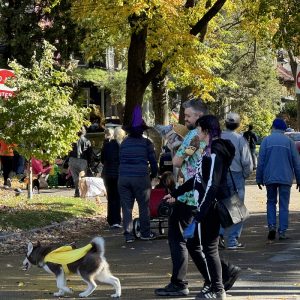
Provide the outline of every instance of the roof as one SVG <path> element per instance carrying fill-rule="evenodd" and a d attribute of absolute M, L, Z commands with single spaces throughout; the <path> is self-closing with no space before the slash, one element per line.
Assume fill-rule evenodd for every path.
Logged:
<path fill-rule="evenodd" d="M 284 81 L 285 82 L 289 81 L 290 82 L 294 82 L 294 78 L 292 72 L 283 67 L 283 65 L 279 64 L 277 64 L 277 67 L 278 77 Z"/>

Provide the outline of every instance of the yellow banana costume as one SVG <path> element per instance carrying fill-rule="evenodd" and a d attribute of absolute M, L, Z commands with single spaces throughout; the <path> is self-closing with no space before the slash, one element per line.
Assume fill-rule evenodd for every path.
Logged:
<path fill-rule="evenodd" d="M 67 264 L 73 263 L 74 262 L 80 259 L 86 255 L 88 251 L 92 249 L 92 244 L 89 244 L 81 248 L 75 249 L 74 249 L 70 246 L 63 246 L 56 249 L 46 255 L 44 261 L 45 263 L 48 262 L 59 264 L 61 264 L 65 273 L 65 274 L 69 274 L 70 272 L 67 266 Z"/>

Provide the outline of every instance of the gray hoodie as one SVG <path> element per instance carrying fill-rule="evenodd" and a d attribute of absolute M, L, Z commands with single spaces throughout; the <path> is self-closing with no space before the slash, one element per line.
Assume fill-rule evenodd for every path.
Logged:
<path fill-rule="evenodd" d="M 223 131 L 221 137 L 224 139 L 230 140 L 234 146 L 236 151 L 235 150 L 235 155 L 231 164 L 230 169 L 233 172 L 242 172 L 244 177 L 244 178 L 248 178 L 253 170 L 253 163 L 249 146 L 245 138 L 240 134 L 235 132 L 236 131 L 228 130 L 228 129 Z"/>

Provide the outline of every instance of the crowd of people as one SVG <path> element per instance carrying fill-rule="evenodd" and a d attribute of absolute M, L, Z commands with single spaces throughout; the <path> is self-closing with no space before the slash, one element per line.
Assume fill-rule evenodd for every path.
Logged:
<path fill-rule="evenodd" d="M 187 278 L 189 254 L 204 280 L 204 284 L 195 299 L 226 299 L 226 291 L 232 287 L 241 272 L 239 267 L 220 258 L 219 249 L 237 250 L 245 247 L 240 240 L 243 226 L 242 222 L 233 225 L 226 229 L 222 228 L 215 203 L 231 195 L 237 190 L 240 201 L 245 202 L 245 181 L 256 168 L 256 181 L 259 188 L 266 186 L 267 196 L 267 223 L 269 231 L 267 237 L 268 241 L 273 241 L 278 233 L 278 239 L 287 239 L 290 191 L 294 178 L 300 191 L 300 160 L 294 142 L 284 134 L 288 127 L 283 119 L 277 118 L 273 122 L 270 135 L 264 138 L 260 146 L 258 160 L 256 153 L 257 138 L 251 124 L 243 135 L 237 132 L 241 122 L 239 114 L 231 112 L 226 115 L 225 130 L 221 131 L 221 125 L 217 117 L 209 113 L 204 103 L 198 100 L 189 100 L 183 104 L 186 128 L 176 137 L 175 126 L 168 126 L 167 131 L 163 127 L 159 128 L 165 139 L 165 151 L 172 160 L 172 173 L 169 168 L 167 174 L 158 174 L 166 169 L 159 168 L 152 141 L 143 133 L 149 128 L 143 120 L 141 106 L 136 106 L 133 112 L 132 122 L 127 126 L 106 129 L 101 154 L 102 172 L 107 198 L 107 222 L 111 229 L 123 228 L 125 243 L 131 243 L 135 241 L 132 216 L 135 200 L 138 206 L 140 225 L 140 240 L 146 241 L 156 239 L 156 234 L 150 230 L 151 218 L 149 208 L 152 180 L 158 176 L 172 178 L 173 186 L 168 188 L 163 200 L 173 207 L 168 218 L 168 242 L 172 261 L 172 275 L 168 284 L 164 287 L 155 289 L 156 296 L 185 296 L 189 294 Z M 85 127 L 78 134 L 78 140 L 73 144 L 67 160 L 69 171 L 74 183 L 76 197 L 80 196 L 79 182 L 82 172 L 87 175 L 93 159 L 93 152 L 91 143 L 86 137 Z M 11 174 L 15 165 L 14 160 L 24 165 L 21 158 L 14 154 L 13 147 L 0 142 L 0 155 L 5 185 L 11 185 Z M 34 159 L 32 165 L 35 173 L 49 175 L 55 168 L 47 163 Z M 192 223 L 196 224 L 190 237 L 186 238 L 183 233 Z M 277 225 L 276 214 L 277 198 L 279 194 L 279 220 Z M 172 142 L 167 140 L 172 132 Z M 20 173 L 25 171 L 19 166 Z"/>

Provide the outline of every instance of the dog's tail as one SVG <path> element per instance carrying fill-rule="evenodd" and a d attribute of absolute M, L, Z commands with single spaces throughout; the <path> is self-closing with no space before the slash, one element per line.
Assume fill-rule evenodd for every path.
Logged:
<path fill-rule="evenodd" d="M 98 253 L 99 253 L 101 258 L 103 258 L 105 253 L 105 246 L 104 248 L 105 244 L 104 239 L 101 237 L 95 237 L 91 242 L 96 248 Z"/>

